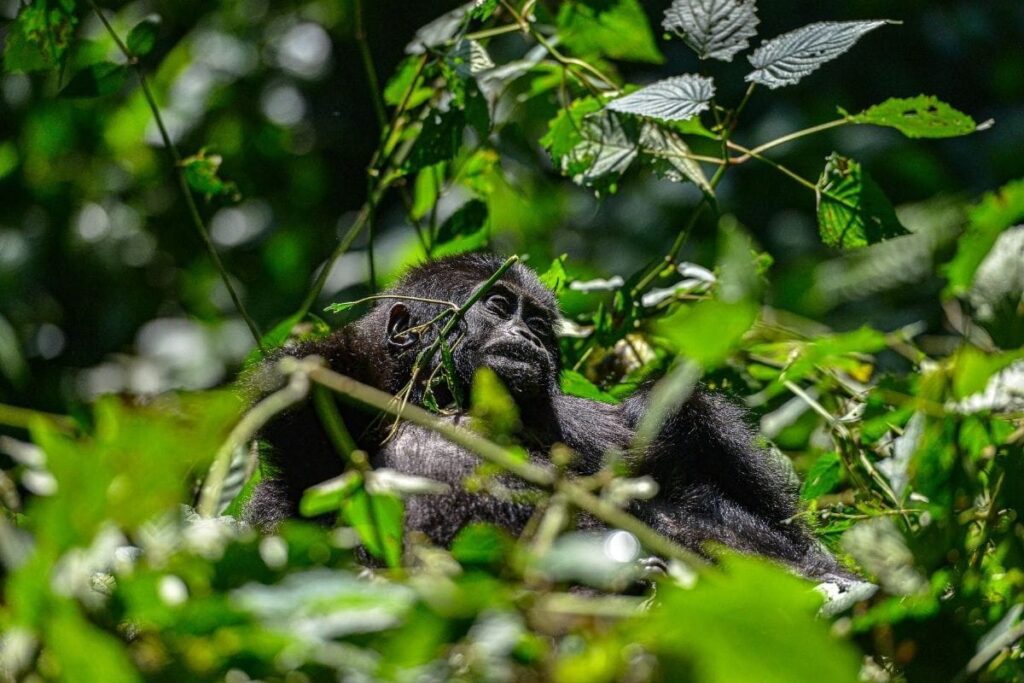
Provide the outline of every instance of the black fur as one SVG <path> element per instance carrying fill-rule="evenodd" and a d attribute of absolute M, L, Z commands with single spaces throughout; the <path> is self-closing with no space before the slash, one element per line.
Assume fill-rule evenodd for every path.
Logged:
<path fill-rule="evenodd" d="M 521 436 L 535 460 L 545 460 L 553 444 L 564 443 L 578 455 L 571 469 L 579 475 L 597 472 L 610 450 L 621 452 L 634 475 L 650 475 L 660 486 L 655 499 L 634 504 L 631 511 L 656 529 L 696 552 L 708 554 L 707 541 L 774 558 L 813 578 L 850 577 L 798 519 L 795 485 L 787 469 L 757 442 L 741 410 L 722 397 L 699 388 L 641 453 L 630 451 L 634 433 L 649 404 L 649 388 L 643 388 L 622 404 L 613 406 L 563 394 L 559 388 L 559 352 L 553 329 L 558 313 L 556 301 L 532 271 L 517 262 L 488 295 L 469 310 L 457 334 L 466 333 L 453 352 L 459 383 L 468 388 L 478 366 L 492 367 L 516 398 L 524 428 Z M 533 513 L 529 503 L 464 492 L 460 483 L 480 464 L 477 458 L 426 429 L 406 424 L 386 442 L 381 422 L 358 410 L 345 409 L 342 414 L 360 446 L 370 453 L 372 465 L 428 477 L 453 485 L 452 494 L 414 498 L 407 503 L 406 529 L 424 533 L 436 544 L 447 545 L 464 525 L 473 521 L 493 522 L 518 534 Z M 338 371 L 394 394 L 407 384 L 416 354 L 436 337 L 437 328 L 410 330 L 436 316 L 444 307 L 417 301 L 384 299 L 361 319 L 323 339 L 284 350 L 294 356 L 320 355 Z M 245 510 L 248 521 L 267 530 L 296 512 L 303 490 L 341 472 L 342 463 L 308 405 L 279 418 L 262 435 L 270 446 L 264 461 L 266 475 Z M 502 265 L 501 258 L 477 254 L 432 261 L 409 271 L 389 293 L 461 303 Z M 259 394 L 267 390 L 261 377 L 270 373 L 258 372 L 251 381 Z M 416 386 L 410 398 L 416 403 L 423 399 L 423 386 Z M 509 488 L 524 487 L 510 476 L 502 480 Z"/>

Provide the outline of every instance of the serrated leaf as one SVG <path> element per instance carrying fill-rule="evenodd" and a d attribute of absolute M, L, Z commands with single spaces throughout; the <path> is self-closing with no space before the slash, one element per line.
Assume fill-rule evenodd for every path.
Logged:
<path fill-rule="evenodd" d="M 852 248 L 864 246 L 909 233 L 899 221 L 891 204 L 879 187 L 856 161 L 834 153 L 827 158 L 825 167 L 817 184 L 817 211 L 820 235 L 825 243 L 835 248 Z"/>
<path fill-rule="evenodd" d="M 957 110 L 933 96 L 922 95 L 912 98 L 891 98 L 860 113 L 851 116 L 840 108 L 840 112 L 849 120 L 858 124 L 867 124 L 895 128 L 909 138 L 945 138 L 966 135 L 977 130 L 977 125 L 971 117 Z"/>
<path fill-rule="evenodd" d="M 561 40 L 573 53 L 585 57 L 600 57 L 660 64 L 665 60 L 657 46 L 647 18 L 638 0 L 571 0 L 562 4 L 558 16 L 557 23 Z"/>
<path fill-rule="evenodd" d="M 126 81 L 128 73 L 126 66 L 107 62 L 100 63 L 91 65 L 77 72 L 60 92 L 60 97 L 71 98 L 90 98 L 103 96 L 119 91 Z"/>
<path fill-rule="evenodd" d="M 208 197 L 219 196 L 225 196 L 236 198 L 238 194 L 237 186 L 232 182 L 226 181 L 219 177 L 219 170 L 223 160 L 220 155 L 208 155 L 202 150 L 197 154 L 182 160 L 180 164 L 184 171 L 185 177 L 190 187 Z"/>
<path fill-rule="evenodd" d="M 478 41 L 463 39 L 446 55 L 449 66 L 460 75 L 464 77 L 469 77 L 490 69 L 496 66 L 486 50 Z"/>
<path fill-rule="evenodd" d="M 1003 231 L 1024 219 L 1024 180 L 1016 180 L 985 196 L 979 203 L 969 210 L 969 223 L 964 233 L 959 240 L 957 254 L 944 270 L 948 283 L 946 290 L 947 294 L 960 295 L 969 289 L 975 277 L 976 272 Z"/>
<path fill-rule="evenodd" d="M 748 47 L 748 40 L 756 35 L 758 22 L 755 0 L 674 0 L 671 6 L 666 10 L 662 24 L 663 28 L 676 34 L 703 59 L 712 58 L 730 62 L 736 53 Z"/>
<path fill-rule="evenodd" d="M 606 106 L 609 110 L 672 121 L 687 120 L 708 109 L 710 100 L 716 95 L 713 79 L 693 74 L 685 74 L 657 82 L 611 102 Z"/>
<path fill-rule="evenodd" d="M 159 17 L 148 18 L 137 25 L 131 30 L 127 38 L 126 44 L 130 52 L 136 57 L 143 57 L 147 55 L 152 51 L 156 44 L 159 27 Z"/>
<path fill-rule="evenodd" d="M 566 108 L 560 109 L 555 117 L 550 121 L 548 130 L 540 141 L 541 145 L 549 151 L 556 165 L 561 165 L 563 157 L 569 154 L 583 139 L 581 131 L 585 117 L 601 110 L 603 103 L 601 99 L 589 96 L 576 99 Z"/>
<path fill-rule="evenodd" d="M 784 34 L 764 43 L 747 58 L 755 70 L 745 77 L 746 81 L 761 84 L 773 89 L 794 84 L 826 63 L 848 51 L 864 34 L 890 22 L 889 20 L 874 20 L 870 21 L 826 22 L 814 23 Z"/>
<path fill-rule="evenodd" d="M 813 500 L 825 494 L 830 493 L 841 480 L 843 473 L 841 460 L 837 452 L 832 451 L 823 454 L 817 459 L 806 476 L 800 492 L 801 499 L 807 501 Z"/>
<path fill-rule="evenodd" d="M 672 131 L 660 127 L 652 123 L 647 123 L 642 127 L 640 142 L 643 154 L 653 158 L 652 169 L 661 176 L 675 182 L 684 182 L 688 180 L 694 183 L 706 194 L 713 197 L 714 191 L 700 166 L 692 157 L 692 152 L 681 136 Z"/>
<path fill-rule="evenodd" d="M 592 186 L 600 182 L 611 182 L 626 171 L 639 154 L 639 148 L 635 133 L 627 128 L 626 124 L 616 115 L 610 112 L 600 112 L 584 118 L 579 132 L 582 139 L 562 160 L 564 173 L 571 174 L 574 182 L 586 186 Z"/>
<path fill-rule="evenodd" d="M 28 72 L 55 68 L 61 64 L 68 50 L 78 20 L 73 11 L 75 5 L 62 2 L 50 2 L 46 0 L 33 0 L 21 7 L 4 40 L 4 70 L 8 72 Z"/>

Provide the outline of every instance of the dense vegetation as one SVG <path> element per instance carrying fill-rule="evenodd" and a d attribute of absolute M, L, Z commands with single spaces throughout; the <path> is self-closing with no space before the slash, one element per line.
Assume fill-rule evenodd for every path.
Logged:
<path fill-rule="evenodd" d="M 807 2 L 582 0 L 483 0 L 453 8 L 355 0 L 181 2 L 65 0 L 0 0 L 0 500 L 0 676 L 14 680 L 467 680 L 648 681 L 1020 680 L 1024 675 L 1024 257 L 1024 47 L 1024 8 L 1013 2 L 850 2 L 840 9 Z M 582 508 L 602 518 L 648 488 L 615 467 L 577 486 L 542 469 L 536 523 L 519 539 L 482 525 L 465 529 L 449 552 L 401 535 L 402 497 L 430 489 L 430 482 L 373 472 L 341 443 L 350 471 L 308 493 L 304 512 L 339 514 L 336 529 L 295 522 L 263 538 L 235 520 L 260 471 L 248 442 L 263 421 L 310 394 L 330 422 L 331 388 L 371 400 L 362 390 L 293 363 L 287 388 L 253 407 L 225 384 L 289 337 L 317 335 L 365 311 L 365 299 L 423 257 L 488 248 L 529 260 L 563 305 L 564 389 L 611 402 L 655 376 L 661 405 L 671 406 L 701 381 L 749 405 L 765 436 L 795 465 L 806 513 L 824 543 L 881 588 L 826 601 L 811 585 L 764 561 L 732 555 L 709 567 L 634 524 L 603 537 L 571 532 L 568 521 Z M 493 476 L 523 457 L 509 435 L 516 410 L 501 386 L 484 375 L 467 398 L 484 441 L 474 487 L 501 494 Z M 634 591 L 640 541 L 673 558 L 668 574 L 641 596 Z M 360 544 L 386 567 L 367 574 L 355 560 Z"/>

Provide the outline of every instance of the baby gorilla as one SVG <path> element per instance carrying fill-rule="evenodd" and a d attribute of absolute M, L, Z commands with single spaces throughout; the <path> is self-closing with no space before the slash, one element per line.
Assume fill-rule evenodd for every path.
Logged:
<path fill-rule="evenodd" d="M 796 492 L 786 468 L 756 442 L 741 410 L 722 397 L 698 388 L 683 406 L 666 420 L 658 436 L 641 448 L 632 447 L 634 435 L 650 404 L 650 386 L 641 389 L 621 404 L 612 405 L 563 394 L 559 385 L 560 361 L 555 326 L 558 316 L 557 300 L 530 269 L 517 262 L 468 311 L 451 336 L 457 386 L 465 396 L 478 367 L 489 367 L 500 377 L 516 401 L 523 427 L 519 438 L 537 462 L 547 461 L 552 445 L 565 444 L 576 454 L 570 468 L 577 475 L 591 475 L 601 468 L 609 451 L 621 452 L 632 476 L 649 475 L 660 487 L 654 499 L 631 504 L 630 512 L 685 547 L 707 556 L 706 541 L 779 560 L 812 579 L 841 580 L 852 578 L 799 521 Z M 410 270 L 388 294 L 366 316 L 325 338 L 285 349 L 292 356 L 320 355 L 336 371 L 395 395 L 408 386 L 418 354 L 436 339 L 440 325 L 424 325 L 445 310 L 441 302 L 464 303 L 504 262 L 493 255 L 471 254 L 432 261 Z M 471 522 L 491 522 L 519 534 L 533 512 L 530 504 L 465 491 L 461 484 L 476 468 L 480 459 L 426 429 L 405 423 L 390 439 L 386 436 L 392 422 L 343 406 L 343 419 L 373 465 L 443 481 L 453 487 L 449 494 L 414 497 L 406 505 L 406 530 L 420 531 L 437 544 L 447 546 L 462 527 Z M 342 472 L 342 462 L 310 406 L 281 415 L 262 435 L 269 445 L 264 457 L 266 475 L 247 506 L 246 518 L 265 530 L 296 513 L 303 491 Z M 408 398 L 416 404 L 424 401 L 424 382 L 416 381 Z M 451 398 L 435 385 L 435 396 L 441 405 Z M 447 418 L 458 423 L 464 415 Z"/>

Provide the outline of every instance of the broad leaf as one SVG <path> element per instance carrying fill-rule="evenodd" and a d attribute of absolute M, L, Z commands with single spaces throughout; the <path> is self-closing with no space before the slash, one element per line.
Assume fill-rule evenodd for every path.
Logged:
<path fill-rule="evenodd" d="M 467 23 L 467 15 L 473 8 L 476 2 L 469 2 L 448 12 L 418 29 L 415 34 L 413 40 L 408 43 L 404 51 L 409 54 L 422 54 L 429 48 L 433 48 L 443 44 L 454 38 Z"/>
<path fill-rule="evenodd" d="M 676 182 L 684 182 L 688 180 L 694 183 L 706 194 L 713 197 L 714 191 L 699 164 L 692 157 L 692 152 L 681 136 L 672 131 L 648 122 L 641 130 L 640 144 L 644 155 L 652 158 L 652 168 L 660 176 Z"/>
<path fill-rule="evenodd" d="M 152 51 L 156 44 L 159 26 L 159 20 L 156 16 L 145 20 L 134 27 L 128 35 L 126 44 L 130 52 L 137 57 L 142 57 L 147 55 Z"/>
<path fill-rule="evenodd" d="M 1006 185 L 999 190 L 984 197 L 969 213 L 970 222 L 965 232 L 958 242 L 958 250 L 954 259 L 945 267 L 945 274 L 949 281 L 946 292 L 957 296 L 968 290 L 978 269 L 1002 232 L 1009 227 L 1024 219 L 1024 180 L 1017 180 Z"/>
<path fill-rule="evenodd" d="M 399 497 L 389 494 L 369 494 L 364 487 L 357 487 L 341 503 L 342 513 L 347 522 L 355 528 L 363 544 L 371 554 L 385 561 L 389 567 L 397 567 L 401 565 L 403 530 L 404 504 Z"/>
<path fill-rule="evenodd" d="M 483 45 L 476 41 L 463 39 L 456 46 L 447 56 L 448 64 L 461 76 L 468 77 L 493 68 L 495 65 Z"/>
<path fill-rule="evenodd" d="M 755 0 L 674 0 L 671 6 L 666 10 L 662 24 L 663 28 L 680 36 L 688 46 L 694 50 L 701 59 L 712 58 L 730 62 L 736 53 L 748 47 L 748 40 L 756 35 L 758 22 Z"/>
<path fill-rule="evenodd" d="M 470 234 L 479 230 L 485 226 L 488 220 L 488 211 L 486 203 L 475 198 L 463 205 L 440 226 L 437 236 L 437 242 L 445 242 L 456 237 Z"/>
<path fill-rule="evenodd" d="M 569 395 L 581 397 L 606 403 L 617 403 L 616 398 L 610 394 L 602 390 L 583 375 L 578 372 L 566 369 L 562 371 L 560 379 L 561 388 L 564 393 Z"/>
<path fill-rule="evenodd" d="M 708 109 L 710 100 L 715 96 L 715 88 L 712 79 L 692 74 L 685 74 L 660 81 L 609 103 L 606 107 L 614 111 L 667 120 L 687 120 Z"/>
<path fill-rule="evenodd" d="M 875 125 L 895 128 L 909 138 L 941 138 L 963 136 L 975 131 L 979 128 L 971 117 L 955 109 L 933 96 L 921 95 L 913 98 L 891 98 L 860 113 L 851 116 L 840 108 L 840 113 L 853 123 Z"/>
<path fill-rule="evenodd" d="M 118 91 L 124 86 L 128 74 L 126 66 L 107 62 L 102 62 L 87 67 L 76 73 L 65 87 L 61 90 L 60 95 L 67 98 L 88 98 L 104 96 Z"/>
<path fill-rule="evenodd" d="M 808 501 L 813 500 L 832 491 L 843 478 L 842 462 L 837 452 L 832 451 L 823 454 L 817 459 L 806 476 L 800 492 L 801 499 Z"/>
<path fill-rule="evenodd" d="M 586 57 L 594 56 L 641 62 L 662 63 L 664 59 L 657 46 L 645 13 L 637 0 L 571 0 L 562 4 L 558 17 L 559 35 L 566 46 L 575 54 Z"/>
<path fill-rule="evenodd" d="M 745 80 L 767 86 L 772 89 L 795 84 L 827 62 L 841 55 L 850 49 L 862 35 L 890 22 L 886 19 L 873 21 L 821 22 L 808 25 L 767 41 L 751 54 L 748 58 L 755 70 L 746 76 Z"/>
<path fill-rule="evenodd" d="M 22 6 L 15 20 L 11 25 L 4 40 L 4 70 L 8 72 L 27 72 L 55 68 L 61 64 L 69 47 L 78 20 L 74 13 L 74 3 L 54 2 L 46 0 L 33 0 Z"/>
<path fill-rule="evenodd" d="M 822 174 L 817 183 L 817 210 L 820 234 L 824 242 L 830 246 L 841 248 L 860 247 L 909 233 L 899 221 L 892 206 L 881 190 L 856 161 L 833 153 L 827 160 Z"/>
<path fill-rule="evenodd" d="M 465 112 L 453 107 L 445 112 L 435 110 L 429 114 L 402 168 L 406 174 L 454 157 L 462 143 L 462 136 L 466 121 Z"/>
<path fill-rule="evenodd" d="M 563 171 L 572 175 L 574 182 L 587 186 L 613 182 L 619 176 L 626 171 L 638 155 L 639 149 L 636 136 L 618 116 L 609 112 L 603 112 L 584 118 L 580 131 L 582 140 L 563 160 Z"/>

